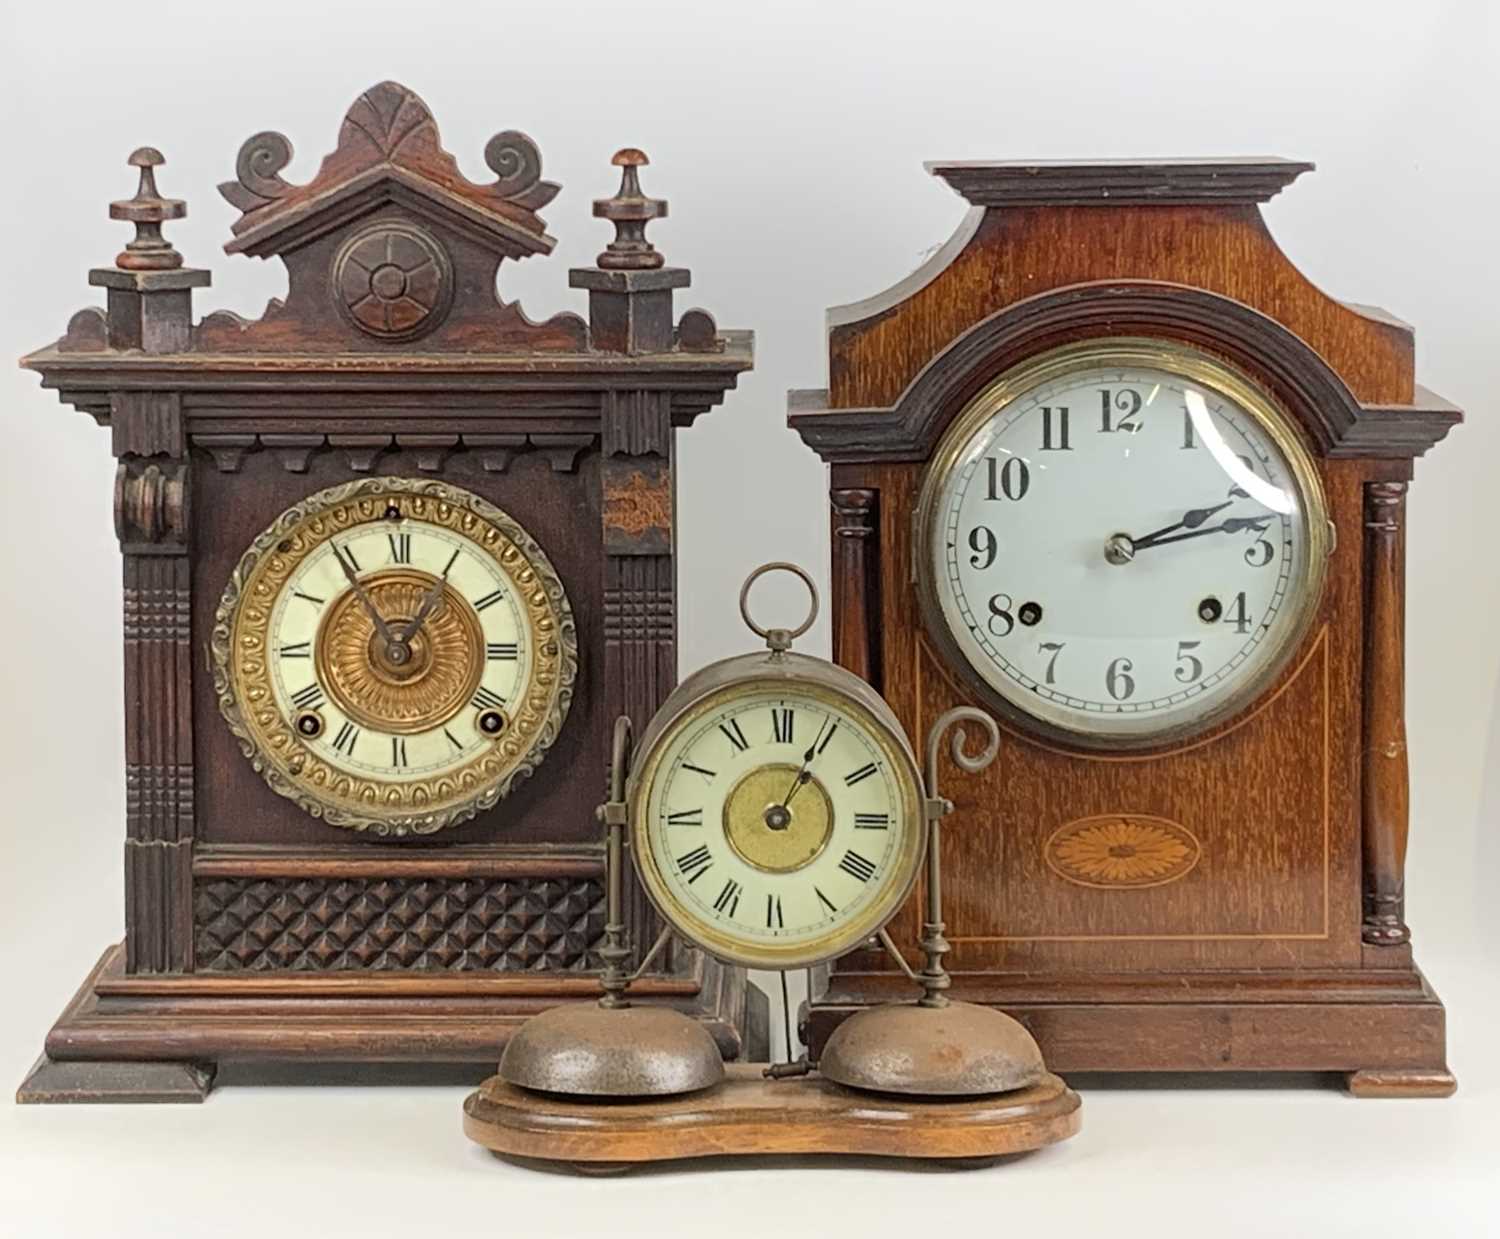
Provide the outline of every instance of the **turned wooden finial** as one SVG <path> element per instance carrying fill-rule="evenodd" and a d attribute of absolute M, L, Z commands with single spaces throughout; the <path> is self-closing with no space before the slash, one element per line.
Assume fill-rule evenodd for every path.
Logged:
<path fill-rule="evenodd" d="M 164 156 L 156 148 L 140 147 L 129 156 L 128 164 L 140 170 L 139 186 L 133 199 L 111 202 L 109 210 L 110 217 L 135 223 L 136 235 L 116 258 L 116 264 L 120 269 L 136 271 L 170 270 L 182 266 L 183 258 L 162 235 L 162 224 L 167 220 L 184 218 L 187 213 L 185 201 L 162 198 L 156 185 L 154 169 L 165 162 Z"/>
<path fill-rule="evenodd" d="M 650 163 L 646 154 L 637 148 L 623 148 L 614 155 L 611 162 L 622 169 L 621 185 L 613 198 L 594 201 L 593 215 L 613 222 L 617 236 L 597 258 L 598 267 L 609 270 L 640 270 L 661 268 L 665 259 L 644 236 L 647 224 L 668 214 L 668 202 L 645 196 L 640 186 L 638 168 Z"/>

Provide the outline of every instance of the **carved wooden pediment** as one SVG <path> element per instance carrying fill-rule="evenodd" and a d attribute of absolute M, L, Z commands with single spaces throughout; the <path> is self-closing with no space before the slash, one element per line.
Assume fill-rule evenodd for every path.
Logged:
<path fill-rule="evenodd" d="M 561 187 L 541 179 L 541 156 L 531 139 L 519 131 L 498 132 L 485 146 L 485 161 L 498 178 L 491 185 L 470 183 L 441 143 L 437 125 L 425 103 L 408 88 L 387 80 L 362 93 L 344 116 L 336 149 L 325 159 L 315 179 L 303 186 L 291 185 L 279 175 L 292 158 L 292 145 L 284 135 L 271 131 L 256 134 L 242 145 L 236 163 L 236 179 L 218 186 L 223 197 L 243 212 L 225 249 L 264 257 L 283 252 L 367 212 L 383 201 L 397 201 L 415 214 L 429 214 L 514 258 L 550 252 L 555 244 L 536 211 L 552 200 Z"/>

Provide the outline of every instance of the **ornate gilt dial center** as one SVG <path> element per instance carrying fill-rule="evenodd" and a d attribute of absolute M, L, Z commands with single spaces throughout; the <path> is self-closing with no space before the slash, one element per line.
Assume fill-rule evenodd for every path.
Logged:
<path fill-rule="evenodd" d="M 418 570 L 394 569 L 371 575 L 363 584 L 372 603 L 396 639 L 388 642 L 352 589 L 333 602 L 319 626 L 315 652 L 319 678 L 342 712 L 364 726 L 399 735 L 417 734 L 445 724 L 469 704 L 477 689 L 485 667 L 485 636 L 473 607 L 447 586 L 417 632 L 406 641 L 401 640 L 437 578 Z"/>
<path fill-rule="evenodd" d="M 725 798 L 723 813 L 725 835 L 732 848 L 748 864 L 766 873 L 788 873 L 803 868 L 817 858 L 826 847 L 833 831 L 833 812 L 828 793 L 814 777 L 799 783 L 799 767 L 789 764 L 777 763 L 758 767 L 742 777 Z"/>

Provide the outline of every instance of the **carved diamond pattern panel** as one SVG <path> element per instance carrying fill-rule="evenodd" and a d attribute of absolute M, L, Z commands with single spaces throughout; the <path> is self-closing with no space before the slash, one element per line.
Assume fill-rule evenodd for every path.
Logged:
<path fill-rule="evenodd" d="M 196 968 L 201 971 L 582 971 L 598 969 L 605 917 L 604 888 L 599 879 L 362 879 L 230 878 L 200 881 L 195 886 L 194 911 Z"/>

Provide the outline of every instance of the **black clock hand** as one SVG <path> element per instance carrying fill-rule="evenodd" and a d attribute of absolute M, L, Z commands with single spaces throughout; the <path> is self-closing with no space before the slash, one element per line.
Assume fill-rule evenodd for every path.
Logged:
<path fill-rule="evenodd" d="M 1270 521 L 1270 516 L 1227 518 L 1221 524 L 1147 541 L 1136 541 L 1133 545 L 1136 551 L 1154 546 L 1161 546 L 1215 533 L 1231 534 L 1249 530 L 1264 532 Z"/>
<path fill-rule="evenodd" d="M 826 717 L 812 743 L 804 753 L 803 762 L 786 794 L 781 800 L 781 808 L 786 808 L 797 791 L 811 779 L 810 765 L 817 755 L 819 743 L 830 720 Z"/>
<path fill-rule="evenodd" d="M 384 619 L 359 581 L 351 563 L 345 560 L 345 556 L 337 544 L 333 545 L 335 557 L 359 601 L 371 618 L 382 640 L 388 646 L 395 643 L 396 639 Z"/>
<path fill-rule="evenodd" d="M 409 644 L 415 637 L 427 617 L 435 607 L 442 593 L 447 577 L 447 568 L 424 595 L 414 618 L 406 628 L 400 638 L 403 643 Z"/>
<path fill-rule="evenodd" d="M 1133 546 L 1137 548 L 1155 541 L 1163 536 L 1184 528 L 1193 529 L 1201 525 L 1213 515 L 1231 505 L 1234 500 L 1233 496 L 1228 500 L 1214 506 L 1188 510 L 1180 521 L 1131 539 Z"/>

